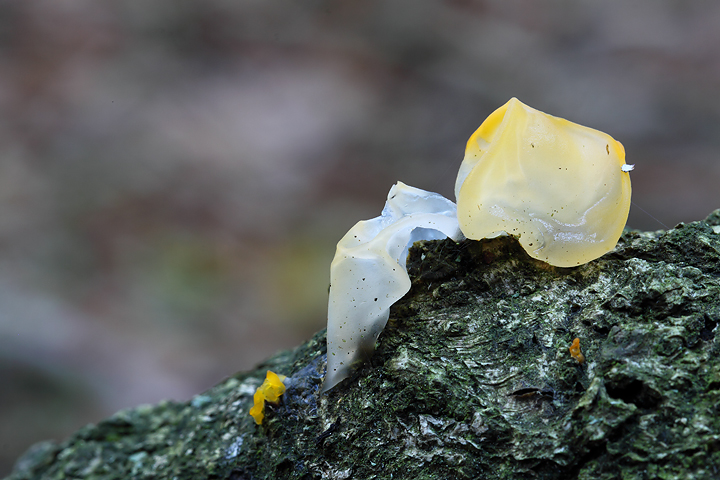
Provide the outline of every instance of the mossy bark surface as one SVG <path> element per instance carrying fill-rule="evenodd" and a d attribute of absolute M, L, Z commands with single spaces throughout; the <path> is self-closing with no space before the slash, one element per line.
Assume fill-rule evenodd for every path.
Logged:
<path fill-rule="evenodd" d="M 448 240 L 421 243 L 412 248 L 408 265 L 414 287 L 396 306 L 372 356 L 349 378 L 324 395 L 319 395 L 326 355 L 324 331 L 297 348 L 269 359 L 254 371 L 239 374 L 185 403 L 168 402 L 122 411 L 100 423 L 83 428 L 61 443 L 39 443 L 21 458 L 9 479 L 286 479 L 443 479 L 447 478 L 490 479 L 629 479 L 720 478 L 720 348 L 716 330 L 720 319 L 720 209 L 704 221 L 679 226 L 667 232 L 626 232 L 613 252 L 578 268 L 555 268 L 529 258 L 511 237 L 456 243 Z M 267 405 L 264 423 L 258 427 L 248 414 L 253 394 L 269 369 L 290 377 L 280 405 Z M 567 350 L 577 337 L 585 359 L 582 363 Z"/>

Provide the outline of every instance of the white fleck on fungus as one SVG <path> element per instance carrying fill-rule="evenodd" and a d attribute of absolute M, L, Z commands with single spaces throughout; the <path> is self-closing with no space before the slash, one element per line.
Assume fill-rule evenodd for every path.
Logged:
<path fill-rule="evenodd" d="M 472 239 L 492 238 L 506 233 L 515 237 L 530 256 L 556 266 L 567 267 L 584 264 L 614 249 L 626 222 L 630 208 L 631 185 L 622 144 L 606 134 L 536 110 L 513 98 L 488 117 L 468 141 L 465 156 L 459 171 L 455 187 L 460 227 L 465 236 Z"/>
<path fill-rule="evenodd" d="M 339 241 L 331 269 L 331 284 L 329 298 L 327 336 L 328 358 L 327 371 L 322 390 L 327 391 L 348 376 L 350 369 L 373 351 L 378 337 L 387 323 L 390 306 L 409 291 L 411 283 L 405 267 L 409 248 L 415 241 L 461 237 L 454 203 L 438 194 L 411 187 L 399 182 L 391 188 L 382 215 L 373 219 L 359 222 Z"/>

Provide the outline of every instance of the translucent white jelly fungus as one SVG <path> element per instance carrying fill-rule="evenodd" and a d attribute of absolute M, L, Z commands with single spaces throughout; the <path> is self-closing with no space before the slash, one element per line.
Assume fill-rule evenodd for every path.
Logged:
<path fill-rule="evenodd" d="M 469 140 L 455 185 L 459 223 L 464 235 L 471 239 L 491 238 L 505 233 L 515 236 L 530 256 L 556 266 L 567 267 L 581 265 L 601 256 L 614 248 L 626 223 L 630 207 L 631 187 L 623 146 L 609 135 L 536 110 L 513 98 L 487 118 Z"/>
<path fill-rule="evenodd" d="M 322 391 L 327 391 L 348 376 L 352 367 L 370 356 L 375 346 L 375 342 L 387 323 L 390 307 L 410 290 L 411 283 L 405 267 L 409 248 L 416 241 L 449 238 L 458 239 L 461 235 L 456 216 L 456 207 L 454 203 L 438 194 L 411 187 L 399 182 L 391 188 L 382 215 L 373 219 L 359 222 L 339 241 L 334 259 L 331 265 L 331 282 L 328 311 L 327 342 L 328 353 L 327 370 Z"/>

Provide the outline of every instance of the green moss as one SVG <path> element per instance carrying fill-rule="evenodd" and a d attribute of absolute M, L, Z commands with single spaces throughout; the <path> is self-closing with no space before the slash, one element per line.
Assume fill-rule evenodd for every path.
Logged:
<path fill-rule="evenodd" d="M 352 376 L 323 396 L 318 395 L 324 368 L 324 331 L 300 347 L 269 359 L 252 372 L 237 375 L 189 402 L 160 404 L 121 412 L 97 425 L 86 427 L 60 444 L 43 443 L 23 456 L 10 479 L 52 478 L 178 478 L 311 479 L 315 478 L 512 479 L 717 478 L 720 474 L 720 347 L 716 336 L 720 313 L 720 236 L 711 229 L 720 217 L 720 210 L 707 219 L 665 232 L 625 232 L 616 250 L 591 263 L 575 268 L 554 268 L 529 258 L 511 237 L 478 242 L 427 241 L 412 248 L 408 264 L 414 287 L 391 311 L 391 318 L 371 358 Z M 264 423 L 257 427 L 247 413 L 267 368 L 291 377 L 280 406 L 268 406 Z M 567 350 L 577 336 L 587 361 L 578 365 Z"/>

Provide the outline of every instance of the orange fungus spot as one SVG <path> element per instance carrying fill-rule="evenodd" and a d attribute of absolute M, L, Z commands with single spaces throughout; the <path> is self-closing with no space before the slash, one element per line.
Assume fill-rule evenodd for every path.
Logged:
<path fill-rule="evenodd" d="M 572 344 L 569 348 L 569 351 L 572 357 L 580 364 L 584 363 L 585 359 L 584 355 L 581 351 L 579 338 L 575 338 Z"/>

